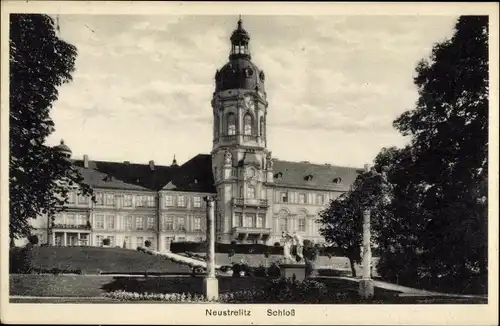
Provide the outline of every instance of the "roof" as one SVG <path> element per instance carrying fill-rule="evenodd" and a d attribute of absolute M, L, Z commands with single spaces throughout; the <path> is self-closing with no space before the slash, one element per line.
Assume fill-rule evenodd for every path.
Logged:
<path fill-rule="evenodd" d="M 199 154 L 194 157 L 176 169 L 172 174 L 172 180 L 161 190 L 189 191 L 189 192 L 216 193 L 216 189 L 214 186 L 214 180 L 212 170 L 212 165 L 211 156 L 207 154 Z"/>
<path fill-rule="evenodd" d="M 74 160 L 73 163 L 81 173 L 86 183 L 95 188 L 110 188 L 114 189 L 155 191 L 164 190 L 209 193 L 216 193 L 213 176 L 211 154 L 199 154 L 180 166 L 167 166 L 155 165 L 153 170 L 149 164 L 136 164 L 121 162 L 89 161 L 88 168 L 83 168 L 83 160 Z M 295 162 L 273 159 L 274 185 L 292 188 L 302 188 L 345 191 L 353 184 L 358 174 L 362 169 L 329 165 L 312 164 L 308 162 Z"/>
<path fill-rule="evenodd" d="M 288 187 L 296 187 L 316 189 L 338 190 L 343 191 L 349 188 L 354 182 L 358 174 L 362 169 L 350 167 L 344 167 L 325 164 L 312 164 L 308 162 L 296 162 L 277 160 L 273 159 L 274 183 L 279 186 Z"/>
<path fill-rule="evenodd" d="M 166 166 L 154 165 L 153 171 L 148 164 L 136 164 L 121 162 L 93 161 L 89 161 L 88 168 L 84 168 L 83 160 L 76 160 L 72 163 L 77 166 L 82 173 L 86 182 L 92 187 L 101 188 L 111 188 L 137 190 L 153 190 L 155 191 L 160 189 L 171 180 L 171 175 L 172 167 Z"/>

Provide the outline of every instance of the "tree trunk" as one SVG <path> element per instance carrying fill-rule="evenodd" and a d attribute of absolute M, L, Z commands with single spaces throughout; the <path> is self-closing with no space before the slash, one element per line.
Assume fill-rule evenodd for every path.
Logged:
<path fill-rule="evenodd" d="M 14 238 L 12 236 L 10 239 L 10 244 L 9 242 L 10 248 L 14 248 L 15 246 Z"/>
<path fill-rule="evenodd" d="M 352 277 L 357 277 L 355 267 L 355 263 L 353 258 L 349 256 L 348 257 L 349 261 L 352 275 Z"/>

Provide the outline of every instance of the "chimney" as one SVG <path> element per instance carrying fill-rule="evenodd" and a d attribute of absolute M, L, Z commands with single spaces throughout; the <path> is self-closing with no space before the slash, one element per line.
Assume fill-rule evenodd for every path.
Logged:
<path fill-rule="evenodd" d="M 150 160 L 149 163 L 150 170 L 153 171 L 155 170 L 154 161 L 152 160 Z"/>
<path fill-rule="evenodd" d="M 84 168 L 88 168 L 89 166 L 89 158 L 87 154 L 84 154 L 83 157 L 83 166 Z"/>
<path fill-rule="evenodd" d="M 364 167 L 364 172 L 369 172 L 370 170 L 370 164 L 365 164 Z"/>

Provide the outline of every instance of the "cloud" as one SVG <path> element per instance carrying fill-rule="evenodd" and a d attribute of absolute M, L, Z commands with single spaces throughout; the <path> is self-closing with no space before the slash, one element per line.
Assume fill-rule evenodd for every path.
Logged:
<path fill-rule="evenodd" d="M 381 147 L 400 143 L 405 140 L 392 128 L 392 121 L 405 110 L 412 107 L 417 95 L 411 80 L 417 61 L 429 54 L 433 44 L 452 34 L 455 17 L 434 16 L 247 16 L 243 24 L 251 36 L 252 59 L 266 74 L 266 90 L 268 94 L 268 127 L 271 150 L 284 158 L 300 160 L 302 149 L 311 148 L 309 161 L 327 161 L 360 166 L 371 159 Z M 108 16 L 60 15 L 61 37 L 78 48 L 78 54 L 73 82 L 62 86 L 52 113 L 58 131 L 49 140 L 54 143 L 63 137 L 75 152 L 105 158 L 146 162 L 151 159 L 168 165 L 174 152 L 181 162 L 198 153 L 211 151 L 212 113 L 210 102 L 214 88 L 214 73 L 228 60 L 230 35 L 235 26 L 235 18 L 227 16 Z M 329 139 L 336 144 L 325 149 L 322 139 Z"/>

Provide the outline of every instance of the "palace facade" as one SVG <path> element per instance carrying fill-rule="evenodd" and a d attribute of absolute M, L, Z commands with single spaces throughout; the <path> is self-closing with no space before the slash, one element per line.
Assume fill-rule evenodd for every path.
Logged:
<path fill-rule="evenodd" d="M 86 154 L 81 160 L 72 159 L 73 163 L 96 193 L 96 204 L 86 197 L 79 196 L 77 190 L 70 192 L 67 210 L 58 214 L 53 224 L 44 216 L 32 221 L 41 243 L 65 246 L 76 245 L 100 246 L 107 237 L 111 246 L 134 248 L 149 239 L 157 250 L 168 250 L 172 241 L 201 241 L 205 239 L 205 220 L 206 208 L 203 196 L 216 196 L 216 236 L 218 242 L 261 243 L 271 244 L 281 241 L 281 230 L 296 231 L 314 242 L 325 241 L 319 234 L 318 214 L 330 201 L 348 190 L 361 169 L 306 162 L 290 162 L 274 158 L 267 146 L 267 116 L 268 108 L 264 71 L 252 63 L 249 48 L 249 34 L 243 29 L 241 19 L 232 35 L 229 61 L 215 75 L 215 89 L 211 103 L 213 111 L 213 146 L 210 154 L 198 154 L 179 167 L 174 159 L 170 166 L 158 166 L 152 161 L 147 164 L 135 164 L 128 162 L 107 162 L 90 160 Z M 71 149 L 62 142 L 56 147 L 71 160 Z"/>

